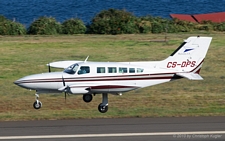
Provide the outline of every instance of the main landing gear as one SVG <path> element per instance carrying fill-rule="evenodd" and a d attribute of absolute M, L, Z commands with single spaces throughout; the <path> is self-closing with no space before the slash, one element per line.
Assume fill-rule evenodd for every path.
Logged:
<path fill-rule="evenodd" d="M 102 96 L 102 103 L 99 104 L 98 107 L 99 112 L 104 113 L 108 111 L 108 94 L 107 93 L 103 93 Z M 84 94 L 83 96 L 83 100 L 88 103 L 89 102 L 91 102 L 93 98 L 92 94 Z"/>
<path fill-rule="evenodd" d="M 83 97 L 83 101 L 87 103 L 91 102 L 93 98 L 92 94 L 84 94 Z"/>
<path fill-rule="evenodd" d="M 108 110 L 108 94 L 107 93 L 103 93 L 102 96 L 102 103 L 99 104 L 98 108 L 99 112 L 104 113 L 106 113 Z"/>
<path fill-rule="evenodd" d="M 35 109 L 39 109 L 43 106 L 42 105 L 41 101 L 38 100 L 39 96 L 36 92 L 35 97 L 35 103 L 34 101 L 33 106 Z"/>

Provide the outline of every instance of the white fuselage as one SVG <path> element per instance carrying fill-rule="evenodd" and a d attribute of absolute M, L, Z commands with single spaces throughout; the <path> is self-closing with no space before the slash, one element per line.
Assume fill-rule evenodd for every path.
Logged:
<path fill-rule="evenodd" d="M 175 77 L 174 73 L 166 73 L 164 69 L 159 69 L 157 66 L 157 62 L 123 62 L 119 63 L 101 62 L 81 62 L 77 64 L 76 72 L 72 73 L 64 71 L 65 72 L 57 72 L 38 74 L 27 76 L 16 81 L 15 84 L 25 88 L 35 90 L 39 93 L 54 93 L 61 92 L 65 91 L 66 86 L 68 92 L 72 94 L 101 93 L 120 93 L 125 92 L 136 89 L 158 84 L 170 81 L 180 77 Z M 87 70 L 84 73 L 78 71 L 83 68 Z"/>

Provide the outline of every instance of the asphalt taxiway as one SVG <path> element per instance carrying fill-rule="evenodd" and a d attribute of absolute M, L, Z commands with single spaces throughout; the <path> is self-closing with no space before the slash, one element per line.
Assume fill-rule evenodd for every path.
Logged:
<path fill-rule="evenodd" d="M 68 141 L 73 140 L 80 141 L 84 141 L 88 140 L 93 141 L 103 141 L 127 140 L 131 141 L 144 140 L 142 141 L 149 140 L 171 141 L 192 140 L 206 140 L 206 141 L 210 140 L 225 141 L 225 117 L 180 117 L 178 118 L 174 117 L 172 118 L 129 118 L 107 119 L 85 119 L 63 120 L 29 121 L 14 121 L 0 122 L 0 140 L 27 140 L 42 141 L 46 140 L 51 141 L 63 140 Z"/>

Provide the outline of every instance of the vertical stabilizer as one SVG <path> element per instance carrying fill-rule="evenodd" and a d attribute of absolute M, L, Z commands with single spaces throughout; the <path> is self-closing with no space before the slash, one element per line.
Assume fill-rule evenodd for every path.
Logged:
<path fill-rule="evenodd" d="M 209 47 L 212 39 L 212 37 L 189 37 L 188 39 L 184 40 L 184 41 L 168 58 L 162 61 L 161 65 L 160 63 L 160 68 L 163 68 L 168 69 L 175 72 L 186 72 L 199 73 L 200 70 Z"/>

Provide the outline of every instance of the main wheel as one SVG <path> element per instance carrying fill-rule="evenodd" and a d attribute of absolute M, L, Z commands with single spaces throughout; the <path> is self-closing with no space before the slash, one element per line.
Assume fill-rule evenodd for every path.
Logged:
<path fill-rule="evenodd" d="M 33 103 L 33 107 L 36 109 L 40 109 L 42 107 L 42 103 L 40 101 L 36 101 Z"/>
<path fill-rule="evenodd" d="M 104 113 L 108 111 L 108 105 L 102 105 L 102 103 L 100 103 L 98 107 L 99 112 Z"/>
<path fill-rule="evenodd" d="M 87 103 L 92 101 L 93 97 L 91 94 L 84 94 L 83 97 L 83 101 L 87 102 Z"/>

